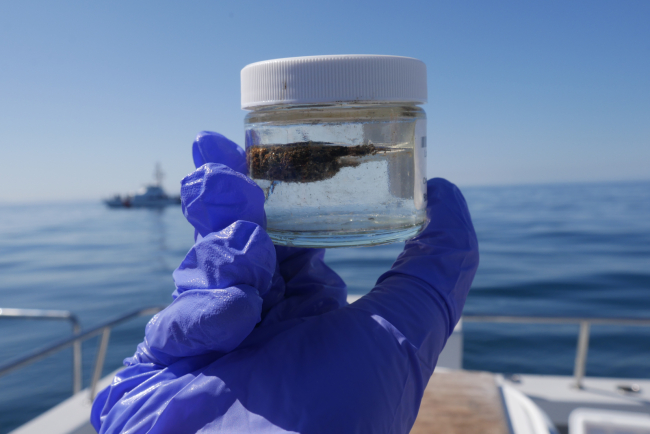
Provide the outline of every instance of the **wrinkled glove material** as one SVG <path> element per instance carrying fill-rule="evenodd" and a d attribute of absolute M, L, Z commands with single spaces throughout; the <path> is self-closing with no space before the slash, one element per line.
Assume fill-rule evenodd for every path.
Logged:
<path fill-rule="evenodd" d="M 324 250 L 273 246 L 266 233 L 262 191 L 246 177 L 245 157 L 240 147 L 220 135 L 203 131 L 194 142 L 193 155 L 198 170 L 183 180 L 182 197 L 184 214 L 197 231 L 196 243 L 174 274 L 176 289 L 173 303 L 149 321 L 144 340 L 111 385 L 100 393 L 93 404 L 91 423 L 101 433 L 323 433 L 408 433 L 414 422 L 425 387 L 445 343 L 460 315 L 478 264 L 478 244 L 465 201 L 456 186 L 440 178 L 428 181 L 428 227 L 408 243 L 392 268 L 380 277 L 374 289 L 355 303 L 347 306 L 345 284 L 324 262 Z"/>

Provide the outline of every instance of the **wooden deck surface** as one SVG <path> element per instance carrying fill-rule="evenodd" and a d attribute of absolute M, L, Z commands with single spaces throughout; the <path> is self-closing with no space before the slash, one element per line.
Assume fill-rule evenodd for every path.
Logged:
<path fill-rule="evenodd" d="M 482 372 L 452 371 L 448 372 L 434 373 L 428 384 L 424 394 L 417 419 L 410 434 L 510 434 L 504 411 L 501 396 L 493 374 Z"/>

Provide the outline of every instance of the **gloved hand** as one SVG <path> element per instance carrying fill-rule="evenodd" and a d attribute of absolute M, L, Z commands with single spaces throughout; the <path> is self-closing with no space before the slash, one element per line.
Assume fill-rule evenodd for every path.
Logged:
<path fill-rule="evenodd" d="M 374 289 L 355 303 L 347 306 L 345 283 L 323 262 L 324 250 L 274 247 L 266 233 L 262 191 L 244 175 L 246 168 L 243 150 L 217 133 L 201 133 L 192 147 L 197 170 L 182 181 L 183 212 L 195 229 L 196 243 L 174 274 L 176 286 L 173 303 L 148 323 L 143 341 L 110 386 L 99 394 L 93 405 L 91 421 L 99 433 L 193 433 L 197 432 L 332 433 L 408 433 L 416 417 L 423 391 L 445 343 L 459 318 L 478 264 L 478 244 L 466 204 L 458 188 L 442 179 L 428 181 L 428 227 L 417 237 L 409 241 L 391 269 L 380 277 Z"/>

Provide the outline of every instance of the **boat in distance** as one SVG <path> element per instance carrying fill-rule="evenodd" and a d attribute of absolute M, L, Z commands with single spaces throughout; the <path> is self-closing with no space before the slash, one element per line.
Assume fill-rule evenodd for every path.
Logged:
<path fill-rule="evenodd" d="M 158 208 L 165 207 L 169 205 L 181 205 L 181 200 L 179 195 L 173 196 L 166 193 L 162 186 L 163 173 L 157 163 L 154 175 L 155 183 L 147 185 L 136 194 L 121 195 L 117 194 L 103 201 L 109 208 Z"/>

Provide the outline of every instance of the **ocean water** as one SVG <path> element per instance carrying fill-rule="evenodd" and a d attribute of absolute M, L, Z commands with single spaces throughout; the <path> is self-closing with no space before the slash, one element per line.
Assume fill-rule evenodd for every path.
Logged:
<path fill-rule="evenodd" d="M 470 188 L 464 190 L 480 241 L 481 263 L 464 312 L 471 314 L 551 315 L 650 318 L 650 182 Z M 84 329 L 139 307 L 168 304 L 173 287 L 171 274 L 192 244 L 192 229 L 182 216 L 180 207 L 163 210 L 109 210 L 100 203 L 56 203 L 23 205 L 0 205 L 0 307 L 62 309 L 77 313 Z M 464 368 L 499 372 L 571 375 L 577 334 L 577 326 L 533 325 L 492 325 L 469 323 L 464 324 Z M 71 350 L 65 350 L 0 379 L 0 433 L 6 433 L 68 397 L 71 392 Z M 650 378 L 650 328 L 593 326 L 586 374 L 597 376 Z M 375 247 L 331 250 L 326 255 L 327 262 L 345 279 L 352 294 L 365 294 L 401 251 L 402 244 Z M 4 362 L 70 334 L 68 323 L 0 319 L 0 360 Z M 118 368 L 141 339 L 147 319 L 143 317 L 113 329 L 104 374 Z M 96 337 L 83 343 L 84 386 L 88 386 L 97 343 Z"/>

